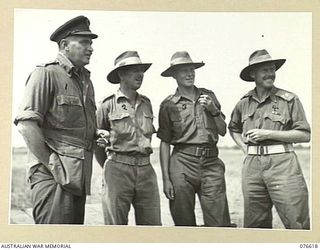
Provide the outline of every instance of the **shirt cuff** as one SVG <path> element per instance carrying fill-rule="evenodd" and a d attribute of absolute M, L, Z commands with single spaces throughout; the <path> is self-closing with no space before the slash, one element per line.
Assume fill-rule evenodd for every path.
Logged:
<path fill-rule="evenodd" d="M 307 122 L 301 121 L 299 122 L 295 122 L 292 127 L 292 129 L 297 130 L 301 130 L 309 132 L 311 132 L 311 130 L 310 126 Z"/>
<path fill-rule="evenodd" d="M 43 121 L 43 116 L 39 112 L 27 110 L 28 111 L 23 111 L 17 115 L 17 116 L 14 120 L 14 124 L 17 125 L 19 121 L 31 120 L 36 121 L 37 121 L 40 126 L 42 125 Z"/>

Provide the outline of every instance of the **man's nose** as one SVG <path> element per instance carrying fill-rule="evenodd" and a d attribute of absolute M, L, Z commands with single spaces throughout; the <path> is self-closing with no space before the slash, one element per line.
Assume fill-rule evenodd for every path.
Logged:
<path fill-rule="evenodd" d="M 89 51 L 93 52 L 93 48 L 92 45 L 88 45 L 90 46 L 86 49 Z"/>

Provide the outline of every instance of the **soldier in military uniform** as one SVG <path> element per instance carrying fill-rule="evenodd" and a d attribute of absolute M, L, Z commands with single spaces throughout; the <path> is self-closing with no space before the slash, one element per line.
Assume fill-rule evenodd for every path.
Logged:
<path fill-rule="evenodd" d="M 176 226 L 195 226 L 196 223 L 194 211 L 195 207 L 195 194 L 198 195 L 203 213 L 204 222 L 205 226 L 227 227 L 231 225 L 230 220 L 226 191 L 225 178 L 224 179 L 225 166 L 221 159 L 218 158 L 218 151 L 217 144 L 219 135 L 224 136 L 226 131 L 225 117 L 221 111 L 221 107 L 215 95 L 212 91 L 194 86 L 195 74 L 195 69 L 202 67 L 205 64 L 202 62 L 194 63 L 188 53 L 184 51 L 174 53 L 172 57 L 170 67 L 160 74 L 165 77 L 172 77 L 177 81 L 178 87 L 175 94 L 168 96 L 161 104 L 159 114 L 159 129 L 157 135 L 161 140 L 160 149 L 160 158 L 162 170 L 164 188 L 164 192 L 169 201 L 171 214 Z M 170 145 L 174 146 L 171 158 L 170 155 Z"/>
<path fill-rule="evenodd" d="M 153 124 L 153 113 L 151 103 L 147 97 L 140 94 L 137 91 L 141 86 L 143 80 L 144 72 L 152 65 L 149 63 L 142 63 L 138 54 L 136 51 L 127 51 L 119 55 L 115 60 L 115 67 L 107 76 L 108 81 L 115 84 L 120 82 L 120 88 L 116 93 L 105 98 L 99 107 L 97 113 L 97 122 L 100 136 L 110 141 L 110 143 L 105 149 L 102 147 L 96 149 L 96 157 L 100 165 L 104 167 L 104 183 L 102 201 L 105 224 L 110 225 L 124 225 L 128 224 L 128 214 L 132 203 L 135 210 L 135 221 L 137 225 L 161 225 L 160 214 L 160 201 L 156 174 L 150 162 L 150 154 L 152 153 L 151 142 L 152 135 L 155 131 Z"/>
<path fill-rule="evenodd" d="M 308 201 L 308 190 L 296 155 L 293 149 L 292 143 L 310 142 L 310 127 L 308 123 L 301 103 L 296 95 L 287 91 L 274 86 L 276 71 L 284 64 L 285 59 L 273 60 L 266 50 L 257 50 L 249 57 L 249 65 L 242 70 L 240 77 L 243 81 L 255 82 L 256 87 L 244 96 L 237 104 L 232 113 L 230 122 L 228 127 L 231 135 L 234 140 L 246 155 L 242 173 L 242 186 L 244 198 L 244 227 L 265 228 L 272 228 L 272 209 L 274 205 L 285 227 L 289 229 L 310 229 Z"/>
<path fill-rule="evenodd" d="M 93 85 L 90 79 L 90 73 L 84 66 L 88 64 L 92 53 L 92 40 L 98 37 L 89 30 L 89 19 L 83 16 L 79 16 L 63 24 L 51 35 L 50 39 L 59 44 L 59 52 L 55 61 L 37 67 L 28 78 L 25 91 L 20 108 L 19 113 L 15 119 L 15 123 L 26 142 L 31 154 L 29 177 L 33 209 L 33 215 L 35 223 L 48 224 L 83 224 L 84 218 L 86 195 L 90 193 L 90 187 L 92 168 L 92 144 L 96 130 L 96 110 Z"/>

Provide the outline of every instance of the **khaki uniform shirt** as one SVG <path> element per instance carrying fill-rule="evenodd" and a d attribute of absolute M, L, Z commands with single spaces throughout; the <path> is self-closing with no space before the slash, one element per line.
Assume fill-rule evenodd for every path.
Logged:
<path fill-rule="evenodd" d="M 197 100 L 203 94 L 209 95 L 219 110 L 221 110 L 221 107 L 215 95 L 212 91 L 202 88 L 195 87 L 196 91 L 196 101 L 192 100 L 185 96 L 181 95 L 177 89 L 176 93 L 166 98 L 161 104 L 159 114 L 159 128 L 157 135 L 161 140 L 170 144 L 208 144 L 215 145 L 218 141 L 218 135 L 216 126 L 213 115 L 202 107 Z"/>
<path fill-rule="evenodd" d="M 116 94 L 114 94 L 104 99 L 98 108 L 97 115 L 97 124 L 99 129 L 104 129 L 110 131 L 110 145 L 107 149 L 112 152 L 124 153 L 136 155 L 137 154 L 148 155 L 152 153 L 151 140 L 152 135 L 155 131 L 153 124 L 153 115 L 152 106 L 150 100 L 145 96 L 137 94 L 135 107 L 129 103 L 128 98 L 119 89 Z"/>
<path fill-rule="evenodd" d="M 46 143 L 56 155 L 51 155 L 50 159 L 58 162 L 51 162 L 52 166 L 63 165 L 65 175 L 63 172 L 57 173 L 57 169 L 52 171 L 56 178 L 68 186 L 75 194 L 79 194 L 83 192 L 83 183 L 85 183 L 85 190 L 88 195 L 90 192 L 90 184 L 92 164 L 91 159 L 85 159 L 85 150 L 92 151 L 92 145 L 96 128 L 96 118 L 95 114 L 96 110 L 93 85 L 90 79 L 90 73 L 87 69 L 82 68 L 77 72 L 75 68 L 72 64 L 63 54 L 59 53 L 55 61 L 39 66 L 32 72 L 27 81 L 24 95 L 20 106 L 18 115 L 15 119 L 15 124 L 24 120 L 32 120 L 36 121 L 43 132 Z M 35 166 L 40 163 L 38 159 L 31 154 L 30 167 Z M 85 161 L 87 166 L 83 166 Z M 31 174 L 35 169 L 31 170 Z"/>
<path fill-rule="evenodd" d="M 263 100 L 259 102 L 255 89 L 249 92 L 238 102 L 231 115 L 231 119 L 228 127 L 231 132 L 238 133 L 243 133 L 243 135 L 248 131 L 252 129 L 261 129 L 282 131 L 289 130 L 302 130 L 310 132 L 310 126 L 307 121 L 305 115 L 301 102 L 296 95 L 285 90 L 273 87 L 269 95 Z M 268 140 L 261 143 L 263 145 L 269 145 L 278 144 L 282 142 Z M 247 143 L 245 136 L 243 140 Z"/>

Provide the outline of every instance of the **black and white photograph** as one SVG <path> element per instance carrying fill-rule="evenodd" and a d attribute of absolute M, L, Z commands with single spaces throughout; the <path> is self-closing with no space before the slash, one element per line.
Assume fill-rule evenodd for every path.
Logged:
<path fill-rule="evenodd" d="M 298 11 L 287 11 L 280 3 L 279 8 L 236 9 L 230 6 L 230 11 L 217 3 L 217 8 L 188 8 L 172 3 L 171 7 L 141 7 L 127 8 L 119 3 L 113 3 L 107 8 L 93 2 L 91 7 L 51 4 L 43 8 L 30 7 L 26 4 L 17 5 L 8 16 L 12 17 L 8 23 L 11 46 L 2 52 L 11 58 L 5 64 L 11 65 L 10 82 L 11 99 L 2 100 L 8 107 L 9 131 L 2 133 L 11 135 L 8 153 L 7 180 L 0 185 L 5 196 L 4 209 L 0 207 L 0 213 L 5 219 L 6 235 L 14 235 L 15 239 L 70 242 L 306 242 L 314 239 L 319 227 L 317 177 L 316 131 L 315 64 L 317 48 L 315 41 L 316 13 L 306 7 Z M 47 232 L 41 240 L 35 236 L 41 231 Z"/>
<path fill-rule="evenodd" d="M 62 224 L 151 226 L 166 227 L 180 226 L 189 227 L 208 227 L 270 229 L 310 230 L 312 223 L 310 142 L 311 138 L 312 38 L 312 14 L 304 12 L 259 12 L 243 13 L 187 12 L 91 11 L 39 9 L 14 9 L 14 48 L 12 116 L 12 152 L 10 214 L 10 224 Z"/>

